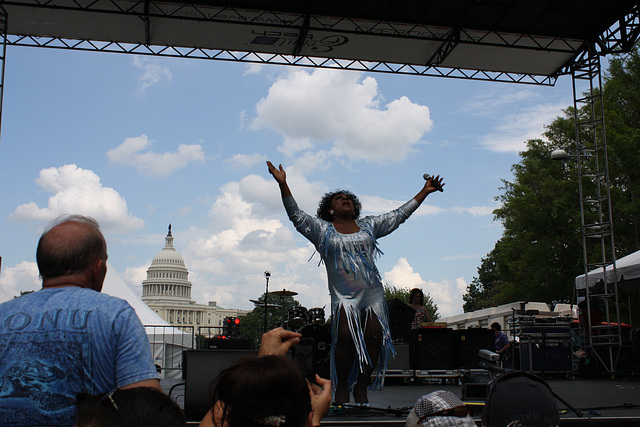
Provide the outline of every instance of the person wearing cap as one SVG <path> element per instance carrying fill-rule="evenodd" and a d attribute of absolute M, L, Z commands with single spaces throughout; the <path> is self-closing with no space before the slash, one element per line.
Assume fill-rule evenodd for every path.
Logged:
<path fill-rule="evenodd" d="M 508 426 L 527 427 L 554 427 L 559 425 L 559 412 L 554 395 L 546 382 L 540 378 L 528 373 L 519 371 L 499 377 L 492 385 L 488 394 L 482 416 L 483 426 L 488 427 L 504 427 Z"/>
<path fill-rule="evenodd" d="M 405 427 L 415 427 L 419 426 L 432 427 L 476 427 L 475 421 L 470 415 L 467 407 L 459 398 L 449 391 L 442 390 L 438 390 L 423 396 L 419 398 L 406 420 Z"/>

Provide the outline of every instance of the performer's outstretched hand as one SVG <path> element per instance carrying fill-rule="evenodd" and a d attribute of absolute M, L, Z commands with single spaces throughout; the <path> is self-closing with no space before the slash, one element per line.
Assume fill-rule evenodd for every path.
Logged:
<path fill-rule="evenodd" d="M 279 184 L 286 182 L 286 173 L 283 168 L 281 164 L 280 163 L 279 168 L 276 168 L 270 161 L 266 161 L 267 164 L 269 172 Z"/>
<path fill-rule="evenodd" d="M 425 188 L 427 191 L 429 193 L 437 191 L 442 191 L 443 186 L 446 185 L 442 182 L 444 178 L 442 178 L 438 175 L 439 176 L 432 177 L 427 180 L 425 184 Z"/>

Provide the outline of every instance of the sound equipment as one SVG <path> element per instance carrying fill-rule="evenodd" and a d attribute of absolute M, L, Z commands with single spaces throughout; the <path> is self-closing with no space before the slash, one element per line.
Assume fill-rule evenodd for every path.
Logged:
<path fill-rule="evenodd" d="M 516 334 L 520 337 L 519 348 L 520 370 L 534 373 L 569 373 L 573 372 L 571 345 L 570 318 L 561 317 L 547 318 L 537 318 L 529 316 L 517 316 L 515 324 Z"/>
<path fill-rule="evenodd" d="M 479 328 L 470 328 L 462 330 L 454 330 L 454 335 L 457 360 L 457 366 L 460 368 L 471 369 L 475 369 L 479 368 L 479 363 L 481 359 L 478 355 L 480 349 L 485 349 L 495 351 L 495 336 L 493 331 L 489 329 Z"/>
<path fill-rule="evenodd" d="M 388 370 L 400 370 L 402 371 L 410 369 L 410 347 L 408 343 L 400 343 L 394 343 L 397 354 L 396 358 L 391 358 L 388 362 Z"/>
<path fill-rule="evenodd" d="M 410 363 L 411 369 L 420 370 L 451 370 L 457 368 L 455 352 L 453 330 L 449 329 L 435 328 L 426 328 L 420 329 L 412 330 L 410 336 Z"/>
<path fill-rule="evenodd" d="M 392 339 L 407 342 L 409 338 L 411 327 L 416 311 L 408 305 L 398 299 L 387 300 L 389 316 L 389 323 Z"/>
<path fill-rule="evenodd" d="M 244 350 L 185 350 L 183 353 L 183 378 L 185 382 L 184 411 L 188 421 L 201 421 L 211 407 L 209 399 L 209 389 L 212 382 L 221 370 L 230 366 L 237 361 L 244 357 L 256 355 L 258 351 Z"/>

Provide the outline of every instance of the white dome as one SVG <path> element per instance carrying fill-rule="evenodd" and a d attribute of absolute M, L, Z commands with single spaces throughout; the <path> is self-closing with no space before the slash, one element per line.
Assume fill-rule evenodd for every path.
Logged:
<path fill-rule="evenodd" d="M 161 267 L 166 267 L 179 268 L 186 269 L 183 257 L 177 252 L 173 246 L 173 237 L 171 234 L 171 228 L 165 238 L 165 246 L 159 253 L 155 255 L 150 266 L 150 269 L 155 269 Z"/>

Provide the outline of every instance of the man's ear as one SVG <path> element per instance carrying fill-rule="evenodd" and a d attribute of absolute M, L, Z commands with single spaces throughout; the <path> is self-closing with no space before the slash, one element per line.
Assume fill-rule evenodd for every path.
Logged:
<path fill-rule="evenodd" d="M 103 284 L 106 276 L 107 270 L 107 265 L 106 260 L 102 259 L 97 259 L 92 265 L 91 269 L 92 277 L 91 276 L 92 281 L 91 288 L 99 292 L 102 290 Z"/>

